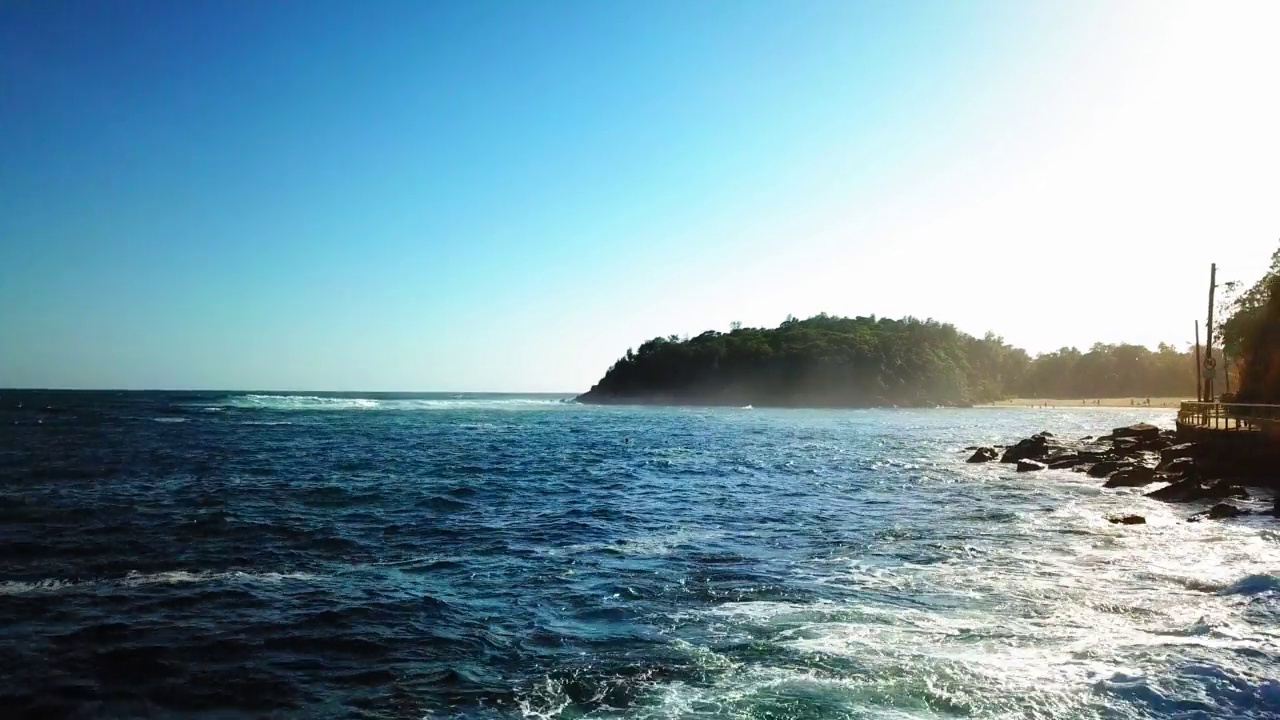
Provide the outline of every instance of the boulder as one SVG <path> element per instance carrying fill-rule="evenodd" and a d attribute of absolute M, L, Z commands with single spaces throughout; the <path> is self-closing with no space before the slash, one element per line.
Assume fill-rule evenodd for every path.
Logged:
<path fill-rule="evenodd" d="M 1088 474 L 1091 477 L 1107 477 L 1113 473 L 1124 468 L 1132 467 L 1132 463 L 1114 460 L 1107 460 L 1095 464 L 1089 469 Z"/>
<path fill-rule="evenodd" d="M 1244 510 L 1228 503 L 1218 503 L 1206 511 L 1195 514 L 1187 518 L 1187 522 L 1197 522 L 1204 518 L 1213 519 L 1227 519 L 1249 514 L 1249 510 Z"/>
<path fill-rule="evenodd" d="M 1167 502 L 1187 502 L 1198 499 L 1204 494 L 1204 485 L 1196 478 L 1189 478 L 1172 483 L 1165 487 L 1146 494 L 1146 497 Z"/>
<path fill-rule="evenodd" d="M 1204 493 L 1201 499 L 1210 500 L 1219 500 L 1232 498 L 1247 499 L 1250 497 L 1247 491 L 1241 486 L 1226 480 L 1220 480 L 1204 490 Z"/>
<path fill-rule="evenodd" d="M 1130 438 L 1149 439 L 1155 439 L 1159 437 L 1160 431 L 1158 427 L 1145 423 L 1138 423 L 1133 425 L 1114 429 L 1110 437 L 1112 439 Z"/>
<path fill-rule="evenodd" d="M 1144 466 L 1135 466 L 1119 470 L 1111 475 L 1103 487 L 1108 488 L 1145 486 L 1155 480 L 1155 470 Z"/>
<path fill-rule="evenodd" d="M 1133 437 L 1117 438 L 1113 443 L 1112 454 L 1119 456 L 1126 456 L 1135 454 L 1143 449 L 1143 444 L 1140 438 Z"/>
<path fill-rule="evenodd" d="M 997 459 L 999 455 L 995 449 L 990 447 L 978 447 L 973 454 L 966 462 L 971 463 L 983 463 L 992 461 Z"/>
<path fill-rule="evenodd" d="M 1168 486 L 1149 493 L 1145 496 L 1155 499 L 1170 502 L 1184 502 L 1208 500 L 1222 500 L 1232 498 L 1248 499 L 1249 495 L 1244 488 L 1227 480 L 1221 480 L 1207 487 L 1197 478 L 1192 477 L 1172 483 Z"/>
<path fill-rule="evenodd" d="M 1166 448 L 1170 447 L 1173 443 L 1169 440 L 1161 437 L 1158 437 L 1153 439 L 1145 441 L 1143 444 L 1143 449 L 1149 451 L 1162 451 Z"/>
<path fill-rule="evenodd" d="M 1178 457 L 1167 461 L 1161 461 L 1156 467 L 1157 471 L 1173 476 L 1189 476 L 1196 471 L 1195 459 L 1188 457 Z"/>
<path fill-rule="evenodd" d="M 1076 456 L 1067 458 L 1053 459 L 1047 462 L 1049 469 L 1068 469 L 1077 467 L 1085 462 L 1082 458 Z"/>
<path fill-rule="evenodd" d="M 1021 441 L 1006 450 L 999 462 L 1004 463 L 1015 463 L 1020 460 L 1029 459 L 1039 460 L 1057 448 L 1049 443 L 1048 437 L 1041 433 Z"/>
<path fill-rule="evenodd" d="M 1197 446 L 1193 443 L 1182 443 L 1184 444 L 1170 445 L 1160 450 L 1161 463 L 1170 462 L 1175 459 L 1189 457 L 1193 457 Z"/>
<path fill-rule="evenodd" d="M 1109 522 L 1117 524 L 1131 525 L 1146 524 L 1145 517 L 1138 515 L 1131 515 L 1115 516 L 1110 516 L 1107 518 Z"/>
<path fill-rule="evenodd" d="M 1219 503 L 1211 507 L 1207 512 L 1208 519 L 1222 519 L 1236 517 L 1248 514 L 1248 511 L 1237 507 L 1228 503 Z"/>
<path fill-rule="evenodd" d="M 1033 460 L 1019 460 L 1016 465 L 1016 471 L 1020 473 L 1023 472 L 1031 472 L 1044 470 L 1048 467 L 1043 463 Z"/>

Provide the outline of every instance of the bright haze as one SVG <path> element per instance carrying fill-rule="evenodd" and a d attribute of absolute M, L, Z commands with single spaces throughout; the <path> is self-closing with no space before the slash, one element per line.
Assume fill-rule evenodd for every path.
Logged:
<path fill-rule="evenodd" d="M 9 2 L 0 13 L 0 387 L 579 391 L 588 388 L 621 353 L 653 336 L 766 324 L 817 313 L 933 317 L 978 335 L 992 329 L 1032 353 L 1097 342 L 1188 343 L 1205 312 L 1210 262 L 1218 262 L 1221 279 L 1255 280 L 1280 237 L 1279 3 L 887 2 L 165 2 Z"/>

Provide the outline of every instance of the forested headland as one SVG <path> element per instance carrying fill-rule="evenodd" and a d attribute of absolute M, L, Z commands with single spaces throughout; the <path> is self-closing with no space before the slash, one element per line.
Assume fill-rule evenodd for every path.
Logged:
<path fill-rule="evenodd" d="M 591 390 L 578 398 L 581 402 L 836 407 L 970 405 L 1014 397 L 1069 399 L 1132 397 L 1196 397 L 1198 362 L 1193 348 L 1161 344 L 1154 350 L 1140 345 L 1099 343 L 1086 350 L 1071 347 L 1033 357 L 991 332 L 979 339 L 942 322 L 912 318 L 840 317 L 821 314 L 804 320 L 790 317 L 776 328 L 744 328 L 735 323 L 730 333 L 708 331 L 694 338 L 658 337 L 626 352 Z M 1264 276 L 1246 290 L 1237 282 L 1223 283 L 1219 309 L 1221 324 L 1214 329 L 1215 360 L 1230 356 L 1230 379 L 1221 389 L 1232 389 L 1240 402 L 1280 403 L 1280 253 L 1277 249 Z"/>
<path fill-rule="evenodd" d="M 1139 345 L 1095 345 L 1085 351 L 1069 348 L 1033 357 L 991 333 L 978 339 L 948 324 L 930 320 L 865 317 L 847 318 L 822 314 L 803 320 L 789 318 L 776 328 L 736 328 L 727 333 L 709 331 L 693 338 L 655 338 L 626 353 L 589 392 L 579 398 L 582 402 L 837 407 L 968 405 L 1012 397 L 1076 398 L 1194 396 L 1196 384 L 1195 352 L 1162 344 L 1155 351 Z"/>

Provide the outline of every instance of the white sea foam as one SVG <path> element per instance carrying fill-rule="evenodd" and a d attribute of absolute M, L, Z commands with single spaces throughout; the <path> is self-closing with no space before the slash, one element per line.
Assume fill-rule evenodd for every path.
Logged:
<path fill-rule="evenodd" d="M 41 593 L 109 590 L 113 588 L 131 588 L 156 585 L 174 585 L 200 583 L 257 584 L 275 584 L 292 581 L 309 582 L 317 580 L 318 576 L 307 573 L 295 572 L 290 573 L 229 571 L 220 572 L 179 570 L 156 573 L 139 573 L 135 571 L 119 578 L 100 578 L 79 580 L 52 578 L 29 581 L 0 581 L 0 595 L 20 595 Z"/>
<path fill-rule="evenodd" d="M 401 398 L 372 398 L 299 395 L 249 394 L 227 398 L 224 402 L 227 407 L 281 411 L 360 410 L 415 411 L 471 409 L 517 410 L 526 409 L 546 409 L 571 406 L 558 398 L 498 397 Z"/>

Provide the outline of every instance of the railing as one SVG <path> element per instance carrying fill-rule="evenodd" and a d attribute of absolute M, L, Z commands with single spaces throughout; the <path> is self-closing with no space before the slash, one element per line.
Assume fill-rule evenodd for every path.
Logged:
<path fill-rule="evenodd" d="M 1280 405 L 1271 405 L 1209 402 L 1182 402 L 1176 422 L 1181 426 L 1187 426 L 1195 428 L 1238 432 L 1263 432 L 1280 436 Z"/>

